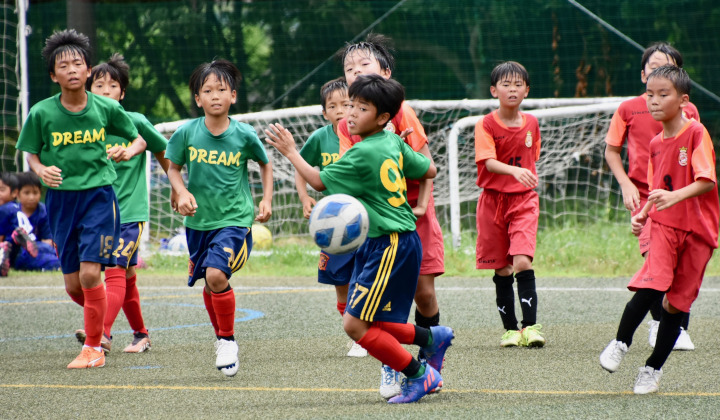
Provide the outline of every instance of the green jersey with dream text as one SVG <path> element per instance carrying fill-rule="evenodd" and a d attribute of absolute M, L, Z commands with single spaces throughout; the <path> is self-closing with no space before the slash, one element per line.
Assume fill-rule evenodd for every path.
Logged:
<path fill-rule="evenodd" d="M 120 211 L 120 223 L 128 223 L 149 221 L 149 205 L 146 173 L 147 153 L 143 152 L 127 161 L 113 163 L 117 177 L 112 185 L 118 200 Z M 140 135 L 147 143 L 147 151 L 157 153 L 165 151 L 168 142 L 166 138 L 156 130 L 143 114 L 133 112 L 127 112 Z M 107 141 L 109 147 L 119 145 L 123 147 L 131 146 L 128 141 L 120 137 L 109 135 Z"/>
<path fill-rule="evenodd" d="M 333 163 L 339 159 L 339 138 L 333 129 L 332 123 L 314 131 L 300 150 L 300 154 L 306 162 L 322 171 L 329 165 Z M 328 194 L 327 191 L 323 191 L 323 194 Z"/>
<path fill-rule="evenodd" d="M 395 232 L 402 233 L 416 230 L 416 219 L 407 200 L 406 189 L 406 178 L 419 179 L 425 174 L 430 166 L 430 160 L 421 153 L 416 152 L 397 135 L 386 130 L 377 133 L 353 145 L 341 158 L 321 172 L 320 176 L 329 194 L 344 193 L 355 197 L 363 203 L 369 215 L 370 225 L 368 236 L 374 238 Z"/>
<path fill-rule="evenodd" d="M 266 165 L 269 161 L 265 150 L 253 126 L 230 119 L 229 129 L 219 135 L 213 135 L 205 126 L 205 117 L 200 117 L 183 125 L 170 137 L 165 157 L 179 166 L 187 165 L 187 188 L 194 196 L 198 207 L 194 216 L 185 218 L 185 226 L 197 230 L 207 231 L 231 226 L 250 227 L 254 219 L 254 203 L 249 184 L 247 163 L 250 159 Z"/>
<path fill-rule="evenodd" d="M 20 150 L 37 155 L 44 166 L 56 166 L 61 170 L 62 184 L 54 189 L 61 190 L 76 191 L 111 185 L 116 178 L 113 161 L 107 158 L 108 136 L 112 134 L 131 141 L 137 138 L 138 132 L 131 119 L 117 101 L 87 92 L 88 97 L 86 107 L 78 112 L 70 112 L 61 103 L 59 94 L 41 101 L 32 107 L 22 128 L 16 147 Z"/>

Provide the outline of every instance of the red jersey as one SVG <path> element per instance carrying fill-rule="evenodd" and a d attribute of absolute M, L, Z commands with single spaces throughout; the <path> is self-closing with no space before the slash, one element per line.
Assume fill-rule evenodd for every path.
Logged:
<path fill-rule="evenodd" d="M 540 154 L 541 138 L 537 118 L 530 114 L 520 112 L 524 123 L 518 127 L 507 127 L 501 120 L 496 110 L 480 119 L 475 127 L 475 160 L 477 164 L 478 172 L 477 185 L 482 188 L 501 192 L 514 193 L 527 191 L 533 189 L 524 186 L 511 176 L 493 173 L 487 170 L 484 162 L 488 159 L 495 159 L 503 163 L 528 169 L 537 176 L 535 163 L 539 158 Z"/>
<path fill-rule="evenodd" d="M 649 157 L 649 145 L 651 140 L 662 131 L 662 123 L 653 119 L 647 108 L 647 96 L 645 93 L 637 97 L 623 102 L 613 115 L 605 141 L 609 145 L 621 147 L 627 139 L 628 157 L 628 176 L 636 186 L 644 186 L 648 185 L 647 176 L 647 164 Z M 688 119 L 700 120 L 697 108 L 691 102 L 682 110 Z"/>
<path fill-rule="evenodd" d="M 428 144 L 428 140 L 424 129 L 412 107 L 404 100 L 400 109 L 396 115 L 387 123 L 385 130 L 391 131 L 398 135 L 407 128 L 413 128 L 413 133 L 409 134 L 404 140 L 414 151 L 418 151 Z M 347 125 L 347 121 L 345 117 L 338 123 L 338 135 L 340 143 L 339 153 L 341 157 L 350 147 L 363 140 L 359 136 L 350 134 Z M 407 179 L 407 188 L 406 192 L 408 201 L 415 203 L 419 194 L 419 180 Z"/>
<path fill-rule="evenodd" d="M 702 124 L 694 120 L 690 120 L 675 137 L 665 138 L 662 132 L 652 139 L 649 146 L 650 154 L 647 177 L 650 189 L 678 190 L 700 179 L 708 180 L 717 184 L 715 166 L 715 154 L 710 136 Z M 680 230 L 695 233 L 713 248 L 717 248 L 720 214 L 720 207 L 717 187 L 711 191 L 682 201 L 667 209 L 658 211 L 653 207 L 648 216 L 654 221 Z"/>

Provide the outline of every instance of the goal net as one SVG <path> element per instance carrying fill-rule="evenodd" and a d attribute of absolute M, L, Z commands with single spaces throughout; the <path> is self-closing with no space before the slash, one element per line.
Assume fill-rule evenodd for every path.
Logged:
<path fill-rule="evenodd" d="M 607 203 L 612 200 L 611 210 L 617 210 L 617 187 L 613 191 L 610 175 L 604 166 L 603 141 L 612 112 L 623 98 L 572 98 L 568 99 L 525 99 L 522 107 L 540 118 L 543 139 L 542 156 L 538 166 L 541 182 L 539 189 L 541 193 L 542 224 L 554 223 L 572 216 L 576 220 L 595 218 L 600 210 L 608 214 Z M 454 243 L 459 244 L 459 236 L 462 230 L 474 230 L 475 204 L 480 191 L 475 185 L 476 167 L 474 160 L 474 120 L 498 107 L 498 100 L 416 101 L 407 101 L 414 108 L 428 135 L 431 153 L 439 170 L 434 182 L 434 195 L 438 219 L 446 234 L 452 231 Z M 269 145 L 266 149 L 273 164 L 275 188 L 272 218 L 265 224 L 277 239 L 307 234 L 307 226 L 294 184 L 294 170 L 287 160 Z M 327 124 L 318 105 L 230 116 L 254 127 L 261 139 L 265 139 L 264 130 L 271 123 L 279 123 L 291 130 L 300 148 L 313 131 Z M 169 201 L 170 187 L 167 178 L 153 159 L 149 175 L 151 211 L 149 227 L 150 240 L 154 242 L 177 234 L 182 227 L 182 217 L 172 212 Z M 263 195 L 258 165 L 252 161 L 249 166 L 249 179 L 256 206 Z M 158 124 L 155 128 L 168 137 L 186 120 Z M 308 187 L 310 195 L 318 199 L 322 196 Z"/>

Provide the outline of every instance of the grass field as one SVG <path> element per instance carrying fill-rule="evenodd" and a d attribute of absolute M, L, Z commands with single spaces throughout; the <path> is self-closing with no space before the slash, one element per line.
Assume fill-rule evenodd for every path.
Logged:
<path fill-rule="evenodd" d="M 599 366 L 598 354 L 614 336 L 619 317 L 631 293 L 624 289 L 628 278 L 542 277 L 538 280 L 539 318 L 548 341 L 545 349 L 499 348 L 501 325 L 494 304 L 494 292 L 490 278 L 442 277 L 436 282 L 443 323 L 456 329 L 456 339 L 446 355 L 443 392 L 406 406 L 389 406 L 378 394 L 380 363 L 370 357 L 359 359 L 345 357 L 347 341 L 335 308 L 333 288 L 318 285 L 313 277 L 266 277 L 242 275 L 232 278 L 237 298 L 236 336 L 240 347 L 240 371 L 235 378 L 227 378 L 214 368 L 214 339 L 199 289 L 185 287 L 183 273 L 167 274 L 140 271 L 139 284 L 145 318 L 153 341 L 151 352 L 124 355 L 121 350 L 131 339 L 131 331 L 122 313 L 114 329 L 114 347 L 104 368 L 78 371 L 64 368 L 80 352 L 72 331 L 82 326 L 82 310 L 66 296 L 59 273 L 13 274 L 0 282 L 0 418 L 297 418 L 445 418 L 713 418 L 720 407 L 718 340 L 720 277 L 708 277 L 694 306 L 689 330 L 697 350 L 672 353 L 666 365 L 659 395 L 633 396 L 632 385 L 638 369 L 650 353 L 645 322 L 637 331 L 634 344 L 618 372 L 610 375 Z"/>

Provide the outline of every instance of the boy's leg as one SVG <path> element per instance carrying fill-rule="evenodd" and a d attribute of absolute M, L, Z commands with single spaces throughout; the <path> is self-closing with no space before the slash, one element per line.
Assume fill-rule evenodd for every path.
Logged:
<path fill-rule="evenodd" d="M 104 333 L 112 340 L 112 335 L 111 333 L 112 327 L 119 313 L 125 299 L 127 282 L 126 281 L 126 270 L 117 266 L 115 267 L 109 267 L 105 269 L 105 277 L 107 300 L 107 310 L 104 322 Z"/>
<path fill-rule="evenodd" d="M 123 303 L 122 308 L 134 333 L 141 333 L 147 335 L 148 331 L 144 323 L 140 302 L 139 292 L 137 286 L 137 276 L 135 267 L 131 266 L 127 271 L 126 278 L 126 294 Z"/>
<path fill-rule="evenodd" d="M 632 343 L 634 333 L 647 314 L 653 304 L 658 298 L 662 301 L 663 292 L 652 289 L 638 289 L 631 299 L 626 305 L 619 324 L 616 336 L 616 340 L 625 344 L 629 347 Z"/>

